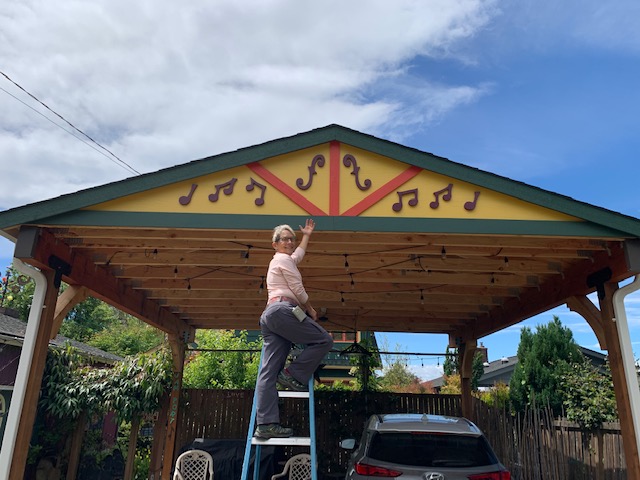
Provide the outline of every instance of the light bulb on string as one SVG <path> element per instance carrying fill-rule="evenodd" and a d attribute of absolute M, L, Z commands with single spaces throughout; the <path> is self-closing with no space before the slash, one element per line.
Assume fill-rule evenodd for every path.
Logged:
<path fill-rule="evenodd" d="M 349 272 L 350 267 L 349 265 L 348 258 L 348 254 L 344 254 L 345 259 L 344 266 L 347 272 Z"/>
<path fill-rule="evenodd" d="M 252 245 L 247 245 L 247 251 L 245 252 L 243 256 L 245 265 L 247 263 L 250 256 L 250 250 L 252 247 Z"/>
<path fill-rule="evenodd" d="M 261 281 L 258 293 L 261 294 L 263 293 L 264 289 L 264 283 L 265 277 L 263 276 L 261 276 Z"/>
<path fill-rule="evenodd" d="M 446 250 L 447 249 L 443 246 L 441 250 L 441 257 L 443 260 L 446 259 L 447 254 Z"/>
<path fill-rule="evenodd" d="M 421 288 L 420 293 L 420 300 L 422 305 L 424 305 L 424 298 L 423 291 Z"/>
<path fill-rule="evenodd" d="M 355 283 L 353 278 L 353 274 L 350 274 L 351 279 L 350 283 L 352 291 L 355 287 Z"/>
<path fill-rule="evenodd" d="M 177 265 L 174 269 L 174 278 L 177 278 L 178 270 Z"/>
<path fill-rule="evenodd" d="M 343 305 L 345 304 L 345 300 L 343 294 L 343 292 L 340 292 L 341 298 L 341 304 Z"/>

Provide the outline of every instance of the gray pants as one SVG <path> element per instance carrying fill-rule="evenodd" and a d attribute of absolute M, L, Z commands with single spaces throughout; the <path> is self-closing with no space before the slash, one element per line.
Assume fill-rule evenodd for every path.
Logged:
<path fill-rule="evenodd" d="M 297 380 L 304 384 L 308 382 L 326 354 L 333 347 L 333 340 L 330 334 L 308 316 L 302 322 L 297 319 L 292 312 L 293 305 L 286 302 L 275 302 L 268 305 L 260 319 L 260 324 L 263 342 L 262 364 L 256 385 L 257 393 L 257 408 L 256 419 L 258 425 L 280 422 L 276 384 L 277 376 L 284 366 L 292 344 L 304 344 L 305 348 L 287 368 L 290 374 Z"/>

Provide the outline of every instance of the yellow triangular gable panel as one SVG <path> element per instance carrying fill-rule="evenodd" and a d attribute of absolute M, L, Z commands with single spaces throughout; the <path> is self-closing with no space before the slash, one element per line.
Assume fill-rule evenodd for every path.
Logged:
<path fill-rule="evenodd" d="M 273 215 L 294 215 L 469 219 L 513 220 L 579 221 L 579 219 L 478 186 L 374 153 L 337 142 L 325 144 L 274 157 L 130 195 L 94 206 L 89 210 L 135 212 Z"/>

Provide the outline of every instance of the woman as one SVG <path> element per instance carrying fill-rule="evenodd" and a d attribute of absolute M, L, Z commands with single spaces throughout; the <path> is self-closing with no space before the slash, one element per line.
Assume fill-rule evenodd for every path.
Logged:
<path fill-rule="evenodd" d="M 316 223 L 311 219 L 307 219 L 304 227 L 300 226 L 300 230 L 303 236 L 299 245 L 295 247 L 296 237 L 293 229 L 287 225 L 280 225 L 274 228 L 272 239 L 272 245 L 276 252 L 271 260 L 266 277 L 268 296 L 267 305 L 260 319 L 260 325 L 263 338 L 262 366 L 257 381 L 257 426 L 254 436 L 267 439 L 289 437 L 293 435 L 293 430 L 280 425 L 276 382 L 295 391 L 306 391 L 309 380 L 326 354 L 333 347 L 333 338 L 317 322 L 317 313 L 311 304 L 302 282 L 302 278 L 297 266 L 304 256 L 312 233 Z M 284 369 L 285 362 L 291 348 L 292 343 L 305 345 L 305 349 Z"/>

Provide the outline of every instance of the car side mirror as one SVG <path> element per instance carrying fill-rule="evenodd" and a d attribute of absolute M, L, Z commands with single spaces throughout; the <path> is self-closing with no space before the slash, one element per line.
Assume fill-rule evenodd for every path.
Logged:
<path fill-rule="evenodd" d="M 356 440 L 352 438 L 348 438 L 350 439 L 344 439 L 339 442 L 339 446 L 344 449 L 350 450 L 354 449 L 356 444 Z"/>

